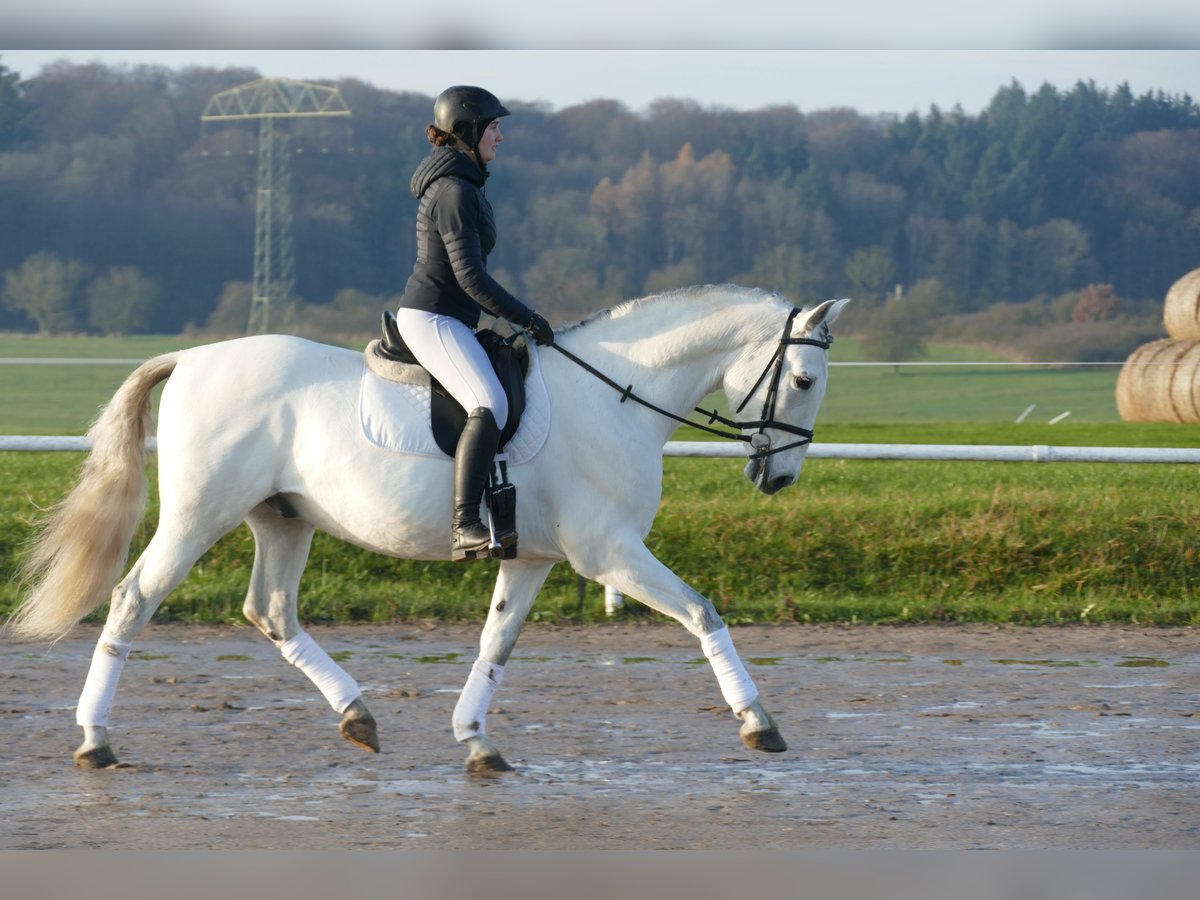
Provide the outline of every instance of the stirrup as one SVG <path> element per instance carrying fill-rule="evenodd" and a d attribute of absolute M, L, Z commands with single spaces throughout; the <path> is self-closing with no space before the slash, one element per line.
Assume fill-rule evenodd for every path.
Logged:
<path fill-rule="evenodd" d="M 501 560 L 517 558 L 516 504 L 516 487 L 507 481 L 507 453 L 498 452 L 490 474 L 490 486 L 484 497 L 488 513 L 488 524 L 492 537 L 492 556 Z"/>

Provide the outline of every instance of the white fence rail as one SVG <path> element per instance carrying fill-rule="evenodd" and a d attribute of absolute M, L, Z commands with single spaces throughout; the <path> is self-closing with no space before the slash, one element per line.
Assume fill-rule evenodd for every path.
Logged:
<path fill-rule="evenodd" d="M 1038 445 L 972 445 L 814 443 L 809 448 L 808 458 L 915 460 L 961 460 L 984 461 L 1156 463 L 1200 463 L 1200 448 L 1182 448 L 1079 447 Z M 746 449 L 739 444 L 702 442 L 670 442 L 665 446 L 664 455 L 682 457 L 721 457 L 740 458 L 746 455 Z"/>
<path fill-rule="evenodd" d="M 809 450 L 809 458 L 904 460 L 956 460 L 979 461 L 1147 463 L 1191 464 L 1200 463 L 1200 448 L 1182 448 L 1080 447 L 1037 445 L 967 445 L 814 443 Z M 0 451 L 85 451 L 91 448 L 89 440 L 82 436 L 49 436 L 9 435 L 0 437 Z M 663 450 L 666 457 L 745 458 L 746 450 L 740 442 L 668 442 Z M 149 439 L 146 446 L 152 451 L 156 449 L 156 440 Z"/>

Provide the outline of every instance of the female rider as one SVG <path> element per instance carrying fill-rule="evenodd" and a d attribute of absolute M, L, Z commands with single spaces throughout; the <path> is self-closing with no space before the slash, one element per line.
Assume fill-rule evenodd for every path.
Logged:
<path fill-rule="evenodd" d="M 395 315 L 400 334 L 415 357 L 469 414 L 455 453 L 453 530 L 450 556 L 456 561 L 488 557 L 492 534 L 480 519 L 480 504 L 508 412 L 506 396 L 474 331 L 483 310 L 529 330 L 539 346 L 553 343 L 553 332 L 547 321 L 505 290 L 486 271 L 486 260 L 496 241 L 493 210 L 482 189 L 502 138 L 499 119 L 510 114 L 494 95 L 478 86 L 452 86 L 441 93 L 434 103 L 434 121 L 425 131 L 434 148 L 418 166 L 411 181 L 412 194 L 420 200 L 417 218 L 417 259 Z M 513 547 L 518 535 L 512 531 L 495 535 L 501 547 Z"/>

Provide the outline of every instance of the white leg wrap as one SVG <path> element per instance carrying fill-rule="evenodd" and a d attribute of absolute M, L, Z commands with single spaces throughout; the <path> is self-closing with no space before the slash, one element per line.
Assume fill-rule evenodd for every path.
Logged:
<path fill-rule="evenodd" d="M 739 713 L 751 705 L 758 697 L 758 691 L 753 681 L 745 669 L 733 646 L 728 628 L 723 626 L 720 630 L 702 636 L 700 640 L 703 652 L 710 662 L 717 677 L 723 697 L 735 713 Z"/>
<path fill-rule="evenodd" d="M 347 674 L 315 641 L 306 631 L 278 646 L 283 657 L 310 678 L 336 712 L 343 713 L 361 694 L 361 690 L 354 679 Z"/>
<path fill-rule="evenodd" d="M 131 643 L 111 639 L 102 634 L 96 647 L 82 693 L 78 703 L 76 720 L 78 725 L 107 727 L 109 717 L 114 701 L 119 681 L 131 648 Z"/>
<path fill-rule="evenodd" d="M 503 677 L 504 667 L 478 658 L 473 665 L 466 684 L 461 693 L 452 716 L 452 724 L 455 739 L 460 742 L 472 737 L 486 733 L 486 715 L 493 696 Z"/>

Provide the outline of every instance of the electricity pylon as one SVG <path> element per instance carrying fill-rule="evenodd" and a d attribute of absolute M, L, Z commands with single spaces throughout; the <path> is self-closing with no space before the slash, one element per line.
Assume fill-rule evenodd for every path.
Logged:
<path fill-rule="evenodd" d="M 281 78 L 264 78 L 212 95 L 201 114 L 201 122 L 258 122 L 258 160 L 253 281 L 253 290 L 247 333 L 263 333 L 268 330 L 271 302 L 282 303 L 291 297 L 294 286 L 294 261 L 292 249 L 290 186 L 289 134 L 277 125 L 278 120 L 307 118 L 350 117 L 350 111 L 336 88 Z"/>

